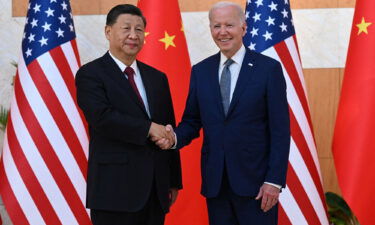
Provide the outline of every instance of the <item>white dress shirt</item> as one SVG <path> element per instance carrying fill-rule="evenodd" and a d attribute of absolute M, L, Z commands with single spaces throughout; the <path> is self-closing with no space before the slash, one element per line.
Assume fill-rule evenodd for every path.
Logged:
<path fill-rule="evenodd" d="M 145 89 L 141 76 L 140 72 L 137 66 L 136 60 L 135 60 L 130 67 L 135 71 L 134 78 L 135 83 L 142 99 L 148 115 L 151 118 L 150 114 L 149 109 L 146 92 Z M 125 71 L 125 70 L 127 66 L 114 56 L 112 55 L 110 51 L 109 52 L 110 55 L 119 67 L 121 71 Z M 127 78 L 128 78 L 126 74 L 124 72 L 124 76 Z"/>

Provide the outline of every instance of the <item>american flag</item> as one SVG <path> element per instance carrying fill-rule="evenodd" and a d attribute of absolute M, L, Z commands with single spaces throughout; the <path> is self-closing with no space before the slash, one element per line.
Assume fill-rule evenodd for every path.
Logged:
<path fill-rule="evenodd" d="M 74 76 L 80 65 L 78 52 L 75 39 L 75 33 L 69 0 L 30 0 L 25 25 L 22 42 L 22 51 L 20 55 L 14 87 L 14 92 L 4 142 L 2 157 L 0 163 L 0 193 L 13 224 L 91 224 L 88 213 L 85 207 L 85 197 L 88 144 L 88 135 L 82 113 L 78 109 L 75 96 Z"/>
<path fill-rule="evenodd" d="M 244 38 L 245 45 L 250 49 L 271 57 L 277 60 L 282 64 L 284 75 L 287 85 L 287 94 L 290 112 L 291 128 L 291 142 L 287 180 L 287 186 L 280 195 L 279 224 L 294 224 L 298 225 L 309 224 L 321 224 L 328 225 L 324 193 L 322 186 L 322 181 L 312 126 L 302 68 L 298 51 L 297 44 L 289 2 L 288 0 L 247 0 L 246 9 L 247 32 Z"/>

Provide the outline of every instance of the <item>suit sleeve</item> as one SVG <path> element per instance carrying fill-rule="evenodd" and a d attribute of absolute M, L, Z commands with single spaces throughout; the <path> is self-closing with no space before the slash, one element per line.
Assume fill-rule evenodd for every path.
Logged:
<path fill-rule="evenodd" d="M 78 105 L 82 110 L 89 125 L 96 132 L 108 138 L 138 145 L 142 145 L 146 144 L 148 133 L 151 123 L 149 120 L 127 115 L 116 110 L 106 96 L 106 90 L 103 81 L 94 73 L 89 71 L 86 67 L 82 67 L 77 73 L 76 77 L 77 99 Z"/>
<path fill-rule="evenodd" d="M 176 148 L 179 149 L 191 143 L 192 140 L 199 137 L 199 133 L 202 126 L 200 115 L 199 105 L 197 95 L 197 84 L 196 71 L 195 66 L 192 69 L 188 98 L 187 99 L 185 109 L 183 115 L 182 120 L 176 129 L 177 140 L 177 144 Z"/>
<path fill-rule="evenodd" d="M 270 139 L 270 159 L 265 181 L 268 182 L 281 185 L 283 187 L 285 187 L 290 144 L 290 131 L 289 108 L 287 100 L 286 85 L 282 70 L 280 63 L 277 62 L 268 78 L 267 87 L 267 97 Z"/>
<path fill-rule="evenodd" d="M 181 167 L 180 154 L 178 150 L 169 150 L 170 152 L 170 173 L 171 177 L 170 184 L 170 188 L 173 188 L 182 189 L 182 176 Z M 164 76 L 165 80 L 165 89 L 167 92 L 168 104 L 165 108 L 170 109 L 165 111 L 169 113 L 168 118 L 170 118 L 170 120 L 169 124 L 175 127 L 176 121 L 175 123 L 175 118 L 173 104 L 169 86 L 168 80 L 166 76 Z"/>

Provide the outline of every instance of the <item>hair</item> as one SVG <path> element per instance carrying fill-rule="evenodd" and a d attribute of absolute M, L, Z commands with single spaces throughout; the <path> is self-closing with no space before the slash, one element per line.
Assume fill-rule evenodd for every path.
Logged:
<path fill-rule="evenodd" d="M 209 20 L 211 20 L 212 16 L 212 12 L 217 9 L 218 9 L 230 6 L 234 7 L 236 9 L 241 22 L 244 23 L 246 23 L 246 18 L 243 10 L 240 5 L 236 4 L 237 3 L 223 1 L 214 4 L 209 11 Z"/>
<path fill-rule="evenodd" d="M 118 17 L 122 14 L 128 14 L 138 16 L 142 18 L 145 28 L 146 26 L 146 19 L 143 15 L 141 10 L 137 7 L 133 5 L 129 4 L 121 4 L 114 7 L 108 12 L 106 20 L 106 25 L 109 26 L 110 26 L 116 23 Z"/>

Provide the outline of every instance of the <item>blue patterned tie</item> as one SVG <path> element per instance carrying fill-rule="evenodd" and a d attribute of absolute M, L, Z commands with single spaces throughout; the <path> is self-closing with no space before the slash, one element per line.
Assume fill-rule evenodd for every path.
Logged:
<path fill-rule="evenodd" d="M 234 62 L 232 59 L 229 59 L 224 63 L 224 67 L 221 76 L 220 83 L 220 87 L 222 99 L 222 102 L 225 114 L 226 116 L 228 111 L 230 103 L 230 99 L 231 81 L 231 73 L 229 69 L 230 65 Z"/>

